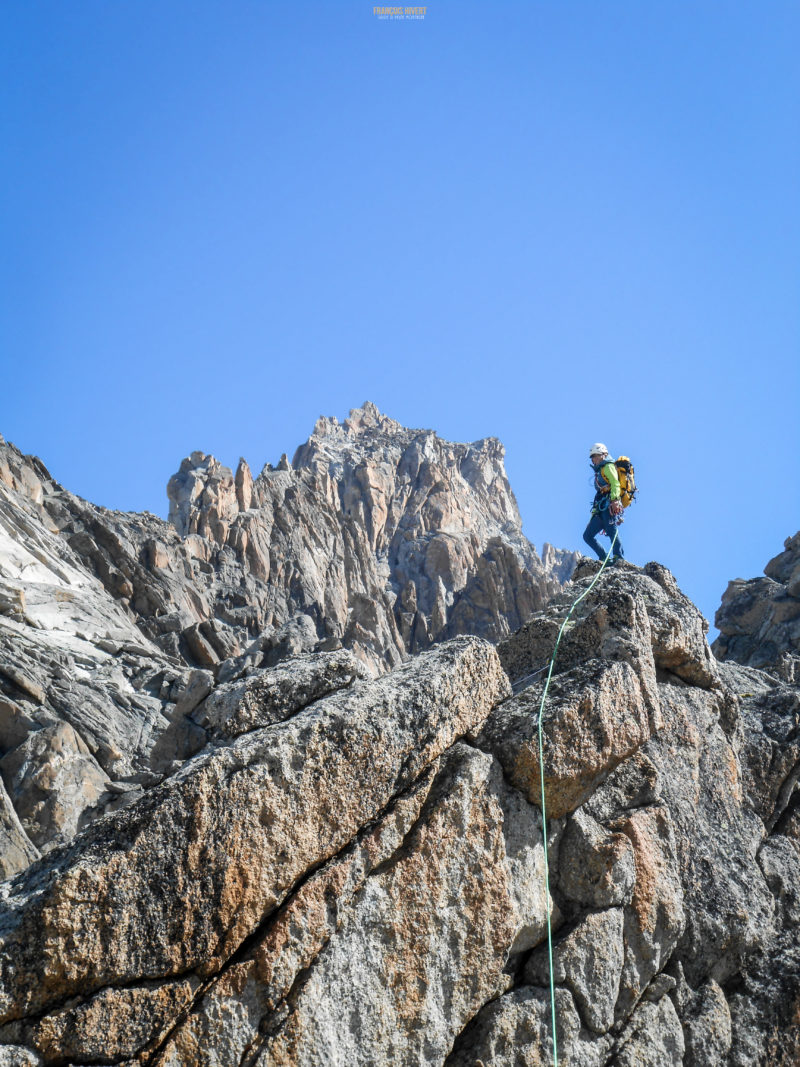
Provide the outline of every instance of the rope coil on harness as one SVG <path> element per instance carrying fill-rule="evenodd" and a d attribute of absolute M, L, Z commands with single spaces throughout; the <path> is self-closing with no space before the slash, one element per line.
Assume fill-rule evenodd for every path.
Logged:
<path fill-rule="evenodd" d="M 553 1046 L 553 1067 L 558 1067 L 556 1026 L 555 991 L 554 985 L 552 935 L 549 903 L 550 892 L 545 793 L 542 722 L 543 712 L 555 661 L 560 642 L 574 609 L 588 594 L 597 582 L 607 563 L 617 539 L 618 531 L 617 527 L 607 553 L 598 572 L 590 584 L 573 602 L 559 630 L 551 658 L 539 709 L 538 720 L 538 744 L 541 791 L 541 802 L 545 876 L 548 953 Z M 534 674 L 542 673 L 543 669 Z"/>

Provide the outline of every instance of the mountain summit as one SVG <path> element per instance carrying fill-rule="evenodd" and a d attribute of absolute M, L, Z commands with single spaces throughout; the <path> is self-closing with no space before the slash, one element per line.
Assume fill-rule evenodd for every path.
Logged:
<path fill-rule="evenodd" d="M 243 459 L 234 473 L 206 454 L 194 452 L 169 481 L 170 521 L 182 538 L 181 547 L 212 570 L 193 565 L 193 579 L 206 585 L 217 628 L 243 646 L 247 639 L 303 615 L 305 630 L 321 641 L 340 640 L 377 672 L 440 640 L 466 632 L 497 640 L 516 629 L 567 577 L 578 555 L 547 548 L 546 565 L 523 534 L 519 512 L 504 469 L 504 448 L 494 437 L 463 445 L 446 442 L 429 430 L 408 430 L 367 402 L 340 424 L 335 418 L 319 418 L 310 439 L 298 448 L 291 463 L 284 456 L 276 469 L 267 464 L 255 480 Z M 184 597 L 182 622 L 191 620 Z"/>

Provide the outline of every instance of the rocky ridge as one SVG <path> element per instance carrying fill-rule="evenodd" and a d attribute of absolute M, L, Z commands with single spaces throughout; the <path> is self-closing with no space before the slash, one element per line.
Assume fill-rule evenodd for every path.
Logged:
<path fill-rule="evenodd" d="M 8 445 L 0 463 L 0 1065 L 544 1065 L 552 1062 L 546 940 L 548 914 L 555 933 L 554 967 L 560 1063 L 576 1065 L 765 1064 L 787 1067 L 800 1057 L 800 693 L 784 660 L 768 671 L 712 656 L 706 623 L 660 564 L 606 570 L 581 604 L 562 641 L 543 720 L 546 765 L 539 767 L 536 729 L 542 674 L 568 606 L 596 577 L 599 564 L 582 561 L 571 580 L 495 647 L 481 636 L 450 636 L 386 671 L 376 627 L 343 648 L 343 637 L 323 630 L 312 611 L 295 612 L 242 647 L 243 617 L 211 614 L 194 631 L 221 649 L 205 668 L 190 659 L 189 627 L 165 628 L 154 600 L 236 608 L 226 598 L 250 531 L 283 514 L 271 534 L 270 575 L 286 575 L 276 546 L 290 544 L 288 569 L 300 568 L 308 531 L 285 525 L 303 485 L 357 482 L 354 529 L 365 531 L 376 575 L 391 590 L 444 528 L 455 561 L 503 529 L 502 483 L 477 517 L 479 498 L 457 487 L 452 512 L 430 527 L 431 490 L 417 501 L 391 450 L 397 430 L 366 425 L 377 455 L 368 510 L 359 476 L 346 467 L 363 445 L 360 427 L 320 423 L 304 453 L 276 475 L 300 469 L 278 504 L 220 513 L 225 478 L 211 462 L 171 489 L 178 532 L 150 516 L 122 516 L 77 501 Z M 442 446 L 458 487 L 477 446 Z M 308 606 L 295 579 L 277 581 L 273 603 Z M 422 566 L 414 580 L 424 620 L 435 584 Z M 543 772 L 548 802 L 549 893 L 539 803 Z"/>
<path fill-rule="evenodd" d="M 707 624 L 661 565 L 616 568 L 601 575 L 562 642 L 544 718 L 551 893 L 545 889 L 536 719 L 542 678 L 513 695 L 509 679 L 527 677 L 547 662 L 553 637 L 575 595 L 593 581 L 600 564 L 584 560 L 568 588 L 496 649 L 478 637 L 458 637 L 420 654 L 377 680 L 357 676 L 348 652 L 316 652 L 216 684 L 198 716 L 212 733 L 202 750 L 126 807 L 101 818 L 3 884 L 0 935 L 0 1055 L 17 1064 L 332 1064 L 543 1065 L 551 1062 L 545 920 L 552 920 L 560 1063 L 575 1065 L 786 1064 L 800 1054 L 800 964 L 795 934 L 800 911 L 800 835 L 796 785 L 800 768 L 798 688 L 752 667 L 716 662 L 706 642 Z"/>
<path fill-rule="evenodd" d="M 284 455 L 276 470 L 268 464 L 255 480 L 243 459 L 234 473 L 208 454 L 192 452 L 169 482 L 170 522 L 152 515 L 107 511 L 78 498 L 56 483 L 38 459 L 22 456 L 12 445 L 0 444 L 0 505 L 8 520 L 3 545 L 11 563 L 0 583 L 0 611 L 13 615 L 26 591 L 14 553 L 14 542 L 45 539 L 50 555 L 95 576 L 114 602 L 113 616 L 123 615 L 149 644 L 186 665 L 209 669 L 249 649 L 256 640 L 277 659 L 288 650 L 349 647 L 376 674 L 437 641 L 466 632 L 497 640 L 513 631 L 567 579 L 578 555 L 544 545 L 544 562 L 522 533 L 519 513 L 503 467 L 503 446 L 493 438 L 466 445 L 445 442 L 430 431 L 406 429 L 368 402 L 343 422 L 322 418 L 291 464 Z"/>
<path fill-rule="evenodd" d="M 281 715 L 361 677 L 383 673 L 420 649 L 458 633 L 475 632 L 496 639 L 512 630 L 566 578 L 576 556 L 545 546 L 545 565 L 522 534 L 518 512 L 504 472 L 502 446 L 493 439 L 466 446 L 444 442 L 431 432 L 407 430 L 366 403 L 343 423 L 323 418 L 291 464 L 285 459 L 253 480 L 243 461 L 235 476 L 212 457 L 194 453 L 170 481 L 171 523 L 152 515 L 109 511 L 82 500 L 55 482 L 41 462 L 0 439 L 0 837 L 0 872 L 6 877 L 70 838 L 96 818 L 133 802 L 219 735 L 233 736 L 267 697 Z M 248 677 L 259 671 L 259 684 L 250 693 Z M 291 679 L 280 664 L 293 657 Z"/>

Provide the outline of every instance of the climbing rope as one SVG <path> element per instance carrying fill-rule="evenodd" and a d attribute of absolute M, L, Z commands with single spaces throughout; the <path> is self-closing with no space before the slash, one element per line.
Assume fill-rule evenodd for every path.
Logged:
<path fill-rule="evenodd" d="M 552 655 L 539 709 L 538 726 L 539 772 L 540 770 L 542 823 L 544 850 L 546 897 L 545 905 L 546 909 L 552 1027 L 553 1045 L 553 1067 L 558 1067 L 556 1027 L 555 990 L 554 986 L 552 937 L 549 902 L 550 893 L 545 794 L 542 723 L 543 712 L 555 661 L 561 638 L 568 622 L 575 608 L 588 594 L 597 582 L 607 563 L 617 539 L 618 532 L 617 528 L 608 551 L 597 574 L 587 588 L 573 602 L 560 628 Z"/>

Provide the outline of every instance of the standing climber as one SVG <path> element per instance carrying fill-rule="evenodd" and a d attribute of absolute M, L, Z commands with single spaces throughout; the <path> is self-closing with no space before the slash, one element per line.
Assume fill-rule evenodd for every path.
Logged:
<path fill-rule="evenodd" d="M 590 520 L 583 534 L 583 539 L 594 551 L 599 559 L 603 560 L 606 554 L 596 540 L 597 535 L 602 531 L 613 541 L 623 509 L 620 498 L 621 489 L 615 461 L 610 459 L 606 445 L 597 442 L 590 448 L 590 461 L 594 472 L 595 496 L 593 501 Z M 613 543 L 613 563 L 622 560 L 624 555 L 621 543 L 618 537 Z"/>

